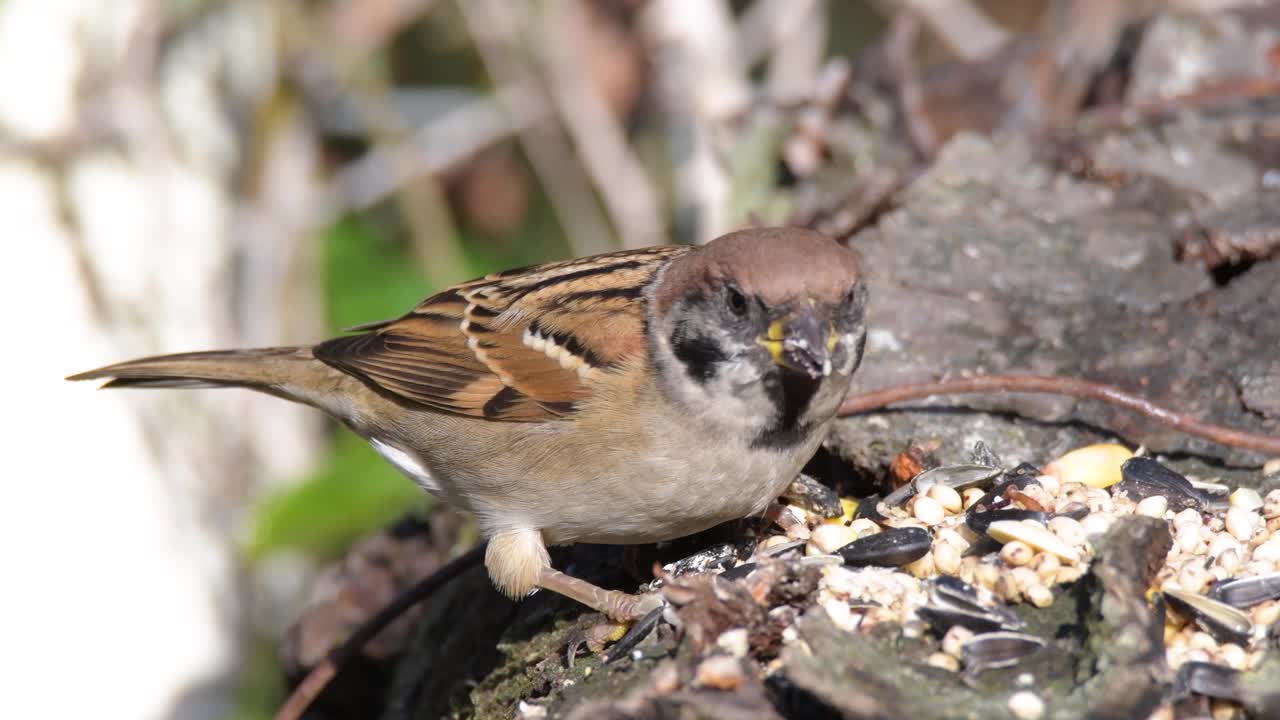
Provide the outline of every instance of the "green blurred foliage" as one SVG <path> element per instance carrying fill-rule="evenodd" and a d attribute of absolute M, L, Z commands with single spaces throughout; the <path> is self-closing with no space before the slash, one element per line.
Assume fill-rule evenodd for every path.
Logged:
<path fill-rule="evenodd" d="M 344 429 L 337 434 L 327 456 L 316 472 L 297 485 L 269 498 L 259 507 L 256 526 L 248 548 L 249 559 L 255 560 L 269 552 L 283 548 L 299 549 L 321 558 L 336 557 L 353 541 L 369 531 L 384 526 L 407 511 L 423 507 L 430 497 L 383 460 L 360 438 Z"/>

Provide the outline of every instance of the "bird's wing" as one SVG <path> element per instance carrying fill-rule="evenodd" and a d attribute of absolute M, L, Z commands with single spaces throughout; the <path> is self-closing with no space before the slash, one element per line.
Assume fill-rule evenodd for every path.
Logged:
<path fill-rule="evenodd" d="M 505 271 L 453 287 L 427 299 L 398 320 L 366 326 L 367 333 L 333 339 L 314 347 L 314 356 L 392 396 L 437 411 L 498 421 L 542 421 L 566 417 L 590 395 L 590 380 L 598 374 L 618 371 L 627 360 L 646 354 L 644 292 L 658 268 L 677 255 L 691 251 L 689 247 L 663 246 L 557 262 Z"/>

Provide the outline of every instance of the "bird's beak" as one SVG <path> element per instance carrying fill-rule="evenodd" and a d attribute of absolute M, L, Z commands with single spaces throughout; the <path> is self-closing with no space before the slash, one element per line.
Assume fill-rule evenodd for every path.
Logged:
<path fill-rule="evenodd" d="M 780 366 L 815 379 L 831 374 L 831 354 L 835 347 L 838 337 L 833 327 L 827 322 L 820 319 L 817 312 L 810 305 L 774 321 L 769 325 L 766 336 L 760 338 L 760 342 L 769 350 L 775 362 Z"/>

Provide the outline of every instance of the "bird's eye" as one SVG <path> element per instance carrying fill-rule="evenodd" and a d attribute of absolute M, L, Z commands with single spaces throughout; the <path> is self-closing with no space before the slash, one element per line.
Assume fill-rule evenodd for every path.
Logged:
<path fill-rule="evenodd" d="M 728 285 L 726 301 L 731 312 L 736 316 L 741 317 L 746 315 L 748 307 L 746 297 L 735 287 Z"/>

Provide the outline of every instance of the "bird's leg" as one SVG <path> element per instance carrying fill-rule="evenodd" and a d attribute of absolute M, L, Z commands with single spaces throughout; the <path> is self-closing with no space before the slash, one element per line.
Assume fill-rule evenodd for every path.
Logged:
<path fill-rule="evenodd" d="M 618 591 L 606 590 L 586 581 L 553 569 L 541 534 L 538 530 L 525 528 L 494 533 L 489 539 L 485 563 L 493 582 L 503 593 L 516 600 L 525 596 L 537 587 L 565 596 L 604 614 L 613 621 L 628 622 L 642 617 L 663 602 L 657 594 L 634 595 Z"/>
<path fill-rule="evenodd" d="M 663 601 L 659 595 L 655 593 L 636 595 L 614 590 L 606 590 L 584 580 L 566 574 L 548 567 L 542 569 L 537 583 L 540 587 L 567 597 L 600 612 L 610 619 L 622 623 L 627 623 L 642 617 L 652 610 L 662 605 Z"/>

